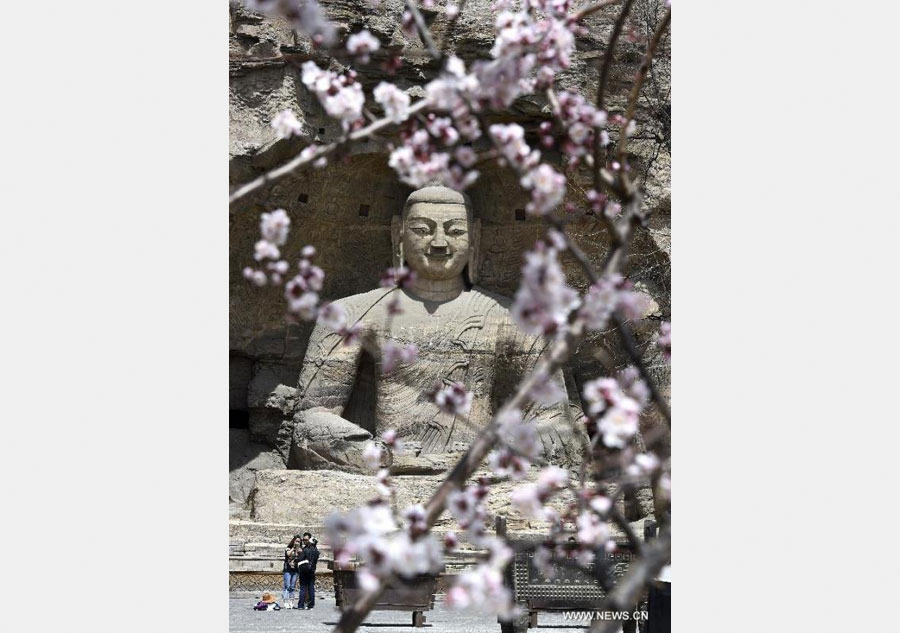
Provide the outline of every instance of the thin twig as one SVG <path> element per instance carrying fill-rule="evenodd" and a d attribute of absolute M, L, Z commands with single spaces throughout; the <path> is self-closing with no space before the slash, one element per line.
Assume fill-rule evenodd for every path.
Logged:
<path fill-rule="evenodd" d="M 432 38 L 430 31 L 425 23 L 424 18 L 413 0 L 406 0 L 407 9 L 411 12 L 419 34 L 428 51 L 429 55 L 436 60 L 440 60 L 442 55 L 436 47 Z"/>
<path fill-rule="evenodd" d="M 617 311 L 612 317 L 612 321 L 616 326 L 623 344 L 632 362 L 638 370 L 642 379 L 649 389 L 651 393 L 651 398 L 658 409 L 665 419 L 671 429 L 671 415 L 669 407 L 650 375 L 642 359 L 642 355 L 638 349 L 632 333 L 626 322 Z"/>
<path fill-rule="evenodd" d="M 616 21 L 604 54 L 603 63 L 600 70 L 596 100 L 596 106 L 598 110 L 605 110 L 605 94 L 615 47 L 634 0 L 626 0 Z M 602 155 L 603 151 L 600 142 L 600 128 L 594 128 L 593 154 L 593 169 L 594 189 L 599 193 L 603 191 L 603 181 L 601 177 L 601 169 L 604 159 Z M 611 233 L 614 241 L 619 239 L 618 232 L 613 229 Z"/>
<path fill-rule="evenodd" d="M 631 94 L 622 129 L 618 150 L 619 161 L 623 166 L 626 153 L 627 137 L 625 130 L 635 115 L 637 103 L 644 80 L 662 36 L 669 24 L 671 15 L 671 9 L 667 9 L 650 42 L 640 65 Z"/>

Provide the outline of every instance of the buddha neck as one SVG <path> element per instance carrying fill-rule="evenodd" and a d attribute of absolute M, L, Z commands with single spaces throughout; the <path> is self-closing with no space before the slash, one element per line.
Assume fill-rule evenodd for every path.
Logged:
<path fill-rule="evenodd" d="M 416 277 L 410 289 L 411 294 L 425 301 L 438 302 L 446 302 L 454 299 L 459 296 L 464 289 L 464 283 L 462 277 L 459 276 L 451 279 L 442 280 L 428 279 Z"/>

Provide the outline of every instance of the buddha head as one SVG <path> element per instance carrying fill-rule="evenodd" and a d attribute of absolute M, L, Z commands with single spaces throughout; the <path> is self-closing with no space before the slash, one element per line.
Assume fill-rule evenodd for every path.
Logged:
<path fill-rule="evenodd" d="M 464 194 L 443 186 L 427 186 L 412 193 L 408 198 L 400 216 L 392 221 L 392 240 L 394 247 L 394 266 L 406 265 L 423 279 L 446 280 L 461 276 L 468 266 L 467 278 L 470 284 L 476 284 L 478 270 L 477 259 L 480 234 L 480 222 L 473 217 L 473 209 L 470 199 Z"/>

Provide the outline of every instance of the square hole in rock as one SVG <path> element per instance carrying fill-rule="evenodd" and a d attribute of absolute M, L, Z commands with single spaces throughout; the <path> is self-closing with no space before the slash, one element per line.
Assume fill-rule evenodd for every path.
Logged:
<path fill-rule="evenodd" d="M 304 193 L 300 193 L 298 197 L 298 202 L 304 204 L 308 202 L 308 194 Z"/>
<path fill-rule="evenodd" d="M 518 221 L 525 221 L 526 219 L 526 214 L 524 209 L 515 209 L 515 219 Z"/>
<path fill-rule="evenodd" d="M 365 204 L 361 204 L 359 208 L 359 216 L 362 217 L 369 217 L 370 205 Z"/>

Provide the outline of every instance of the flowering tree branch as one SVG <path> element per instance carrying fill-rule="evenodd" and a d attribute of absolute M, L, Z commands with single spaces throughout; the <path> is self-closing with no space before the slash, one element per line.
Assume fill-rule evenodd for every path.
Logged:
<path fill-rule="evenodd" d="M 375 121 L 363 128 L 350 133 L 340 140 L 324 145 L 307 147 L 306 149 L 315 148 L 311 151 L 304 151 L 286 163 L 269 171 L 253 180 L 236 188 L 229 196 L 229 204 L 234 202 L 263 187 L 267 186 L 279 179 L 319 159 L 328 155 L 351 142 L 362 140 L 383 130 L 395 126 L 396 122 L 389 117 L 385 117 Z M 422 99 L 411 106 L 408 111 L 413 114 L 423 110 L 428 106 L 427 99 Z"/>

